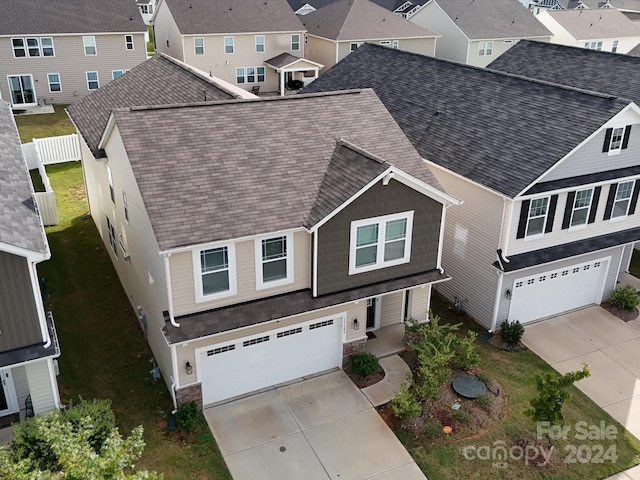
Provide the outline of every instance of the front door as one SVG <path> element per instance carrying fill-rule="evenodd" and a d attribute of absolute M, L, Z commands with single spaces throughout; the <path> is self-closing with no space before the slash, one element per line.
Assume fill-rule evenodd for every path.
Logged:
<path fill-rule="evenodd" d="M 8 76 L 8 80 L 11 97 L 12 106 L 17 106 L 36 105 L 36 98 L 33 80 L 32 76 L 29 74 L 27 75 L 20 75 Z"/>
<path fill-rule="evenodd" d="M 367 309 L 366 314 L 367 312 L 366 323 L 366 331 L 378 328 L 377 327 L 377 317 L 378 315 L 377 306 L 378 298 L 371 298 L 367 300 Z"/>
<path fill-rule="evenodd" d="M 7 370 L 0 369 L 0 417 L 13 413 L 18 411 L 13 381 L 10 370 L 6 369 Z"/>

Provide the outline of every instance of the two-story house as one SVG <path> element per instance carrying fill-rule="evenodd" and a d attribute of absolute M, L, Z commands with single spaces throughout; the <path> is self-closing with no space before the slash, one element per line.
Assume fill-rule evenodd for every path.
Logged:
<path fill-rule="evenodd" d="M 60 354 L 51 312 L 45 312 L 36 265 L 50 258 L 50 252 L 41 219 L 37 212 L 33 190 L 10 105 L 4 101 L 0 101 L 0 235 L 0 425 L 4 426 L 20 418 L 47 412 L 59 407 L 59 396 L 56 378 L 57 365 L 55 360 Z"/>
<path fill-rule="evenodd" d="M 640 239 L 640 217 L 637 211 L 640 175 L 637 159 L 640 148 L 640 112 L 636 104 L 624 98 L 549 83 L 367 44 L 342 61 L 304 90 L 315 91 L 372 87 L 447 191 L 464 202 L 447 214 L 443 260 L 453 280 L 437 287 L 489 330 L 495 330 L 505 319 L 530 322 L 591 304 L 599 304 L 614 289 L 619 273 L 627 270 L 634 242 Z"/>
<path fill-rule="evenodd" d="M 615 8 L 606 8 L 592 9 L 582 8 L 569 10 L 549 10 L 541 12 L 535 18 L 553 34 L 552 43 L 596 50 L 603 50 L 615 53 L 627 53 L 640 43 L 640 27 Z"/>
<path fill-rule="evenodd" d="M 448 0 L 430 0 L 410 16 L 409 20 L 440 35 L 437 42 L 435 56 L 439 58 L 447 59 L 476 66 L 484 67 L 515 44 L 521 39 L 537 39 L 543 41 L 550 41 L 551 33 L 543 25 L 536 21 L 532 14 L 516 0 L 494 0 L 472 1 Z"/>
<path fill-rule="evenodd" d="M 368 0 L 338 0 L 330 4 L 300 17 L 307 31 L 306 38 L 306 53 L 309 59 L 324 65 L 323 71 L 329 68 L 365 42 L 375 43 L 393 48 L 430 55 L 435 55 L 437 35 L 430 31 L 411 22 Z"/>
<path fill-rule="evenodd" d="M 64 0 L 4 0 L 2 4 L 2 14 L 0 18 L 0 97 L 11 103 L 14 108 L 34 106 L 40 103 L 73 103 L 146 59 L 145 26 L 134 1 L 109 0 L 101 1 L 98 9 L 88 2 L 77 3 Z"/>
<path fill-rule="evenodd" d="M 164 53 L 211 74 L 223 80 L 254 92 L 279 92 L 283 95 L 286 88 L 297 87 L 295 79 L 304 85 L 317 77 L 321 65 L 304 58 L 305 48 L 304 34 L 305 30 L 286 0 L 269 0 L 261 3 L 251 0 L 195 0 L 187 2 L 180 0 L 160 0 L 153 18 L 156 51 Z"/>
<path fill-rule="evenodd" d="M 96 158 L 84 148 L 83 165 L 91 213 L 113 261 L 127 295 L 137 311 L 161 371 L 178 404 L 192 399 L 206 405 L 299 377 L 337 367 L 352 353 L 366 348 L 368 331 L 402 323 L 408 316 L 426 322 L 432 284 L 448 279 L 440 261 L 445 207 L 458 202 L 444 193 L 409 141 L 371 90 L 326 94 L 112 109 L 95 149 L 103 154 Z M 82 136 L 102 125 L 86 113 L 82 122 L 75 121 L 74 106 L 69 111 Z M 294 119 L 291 129 L 269 119 Z M 141 124 L 155 125 L 144 135 L 138 135 Z M 92 95 L 82 102 L 91 105 Z"/>

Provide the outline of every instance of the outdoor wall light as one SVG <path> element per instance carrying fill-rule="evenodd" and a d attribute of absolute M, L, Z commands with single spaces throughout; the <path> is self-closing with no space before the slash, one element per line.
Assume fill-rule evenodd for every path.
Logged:
<path fill-rule="evenodd" d="M 359 322 L 357 318 L 354 318 L 353 323 L 353 329 L 355 330 L 359 330 Z"/>
<path fill-rule="evenodd" d="M 191 375 L 193 372 L 193 368 L 189 361 L 188 360 L 185 364 L 185 368 L 187 375 Z"/>
<path fill-rule="evenodd" d="M 510 289 L 506 289 L 505 294 L 506 299 L 509 299 L 509 301 L 512 297 L 512 291 Z"/>

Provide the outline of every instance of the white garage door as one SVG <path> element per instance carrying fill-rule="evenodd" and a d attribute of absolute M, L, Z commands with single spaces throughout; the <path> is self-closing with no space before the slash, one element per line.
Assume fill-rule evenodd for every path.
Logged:
<path fill-rule="evenodd" d="M 558 314 L 573 309 L 595 303 L 601 303 L 608 263 L 607 258 L 549 271 L 536 275 L 520 278 L 514 281 L 509 316 L 510 321 L 517 320 L 524 323 Z"/>
<path fill-rule="evenodd" d="M 223 343 L 196 350 L 198 379 L 202 385 L 203 404 L 206 405 L 325 370 L 340 366 L 342 362 L 342 316 L 324 318 L 243 338 L 235 341 Z"/>

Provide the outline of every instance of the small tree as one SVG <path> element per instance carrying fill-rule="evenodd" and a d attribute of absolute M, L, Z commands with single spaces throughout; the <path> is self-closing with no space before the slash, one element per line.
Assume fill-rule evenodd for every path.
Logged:
<path fill-rule="evenodd" d="M 609 302 L 614 306 L 625 310 L 632 311 L 637 307 L 639 300 L 637 291 L 630 285 L 626 285 L 615 288 L 610 295 Z"/>
<path fill-rule="evenodd" d="M 416 417 L 422 414 L 422 408 L 419 401 L 415 397 L 408 389 L 405 383 L 402 383 L 391 402 L 391 407 L 395 416 L 399 418 L 409 418 Z"/>
<path fill-rule="evenodd" d="M 551 423 L 563 422 L 562 406 L 570 397 L 569 393 L 565 391 L 565 388 L 582 379 L 589 377 L 591 373 L 587 364 L 583 364 L 582 369 L 574 372 L 569 372 L 563 375 L 561 375 L 554 371 L 546 372 L 542 375 L 537 373 L 535 377 L 537 393 L 537 397 L 530 401 L 531 408 L 526 410 L 525 413 L 537 421 L 547 421 Z"/>
<path fill-rule="evenodd" d="M 519 343 L 524 333 L 524 328 L 521 323 L 517 320 L 510 322 L 508 320 L 504 320 L 501 324 L 500 328 L 500 332 L 503 340 L 511 349 L 515 348 Z"/>
<path fill-rule="evenodd" d="M 360 376 L 365 377 L 372 374 L 378 370 L 379 366 L 379 360 L 376 356 L 369 352 L 360 352 L 350 356 L 350 365 L 353 372 Z"/>

